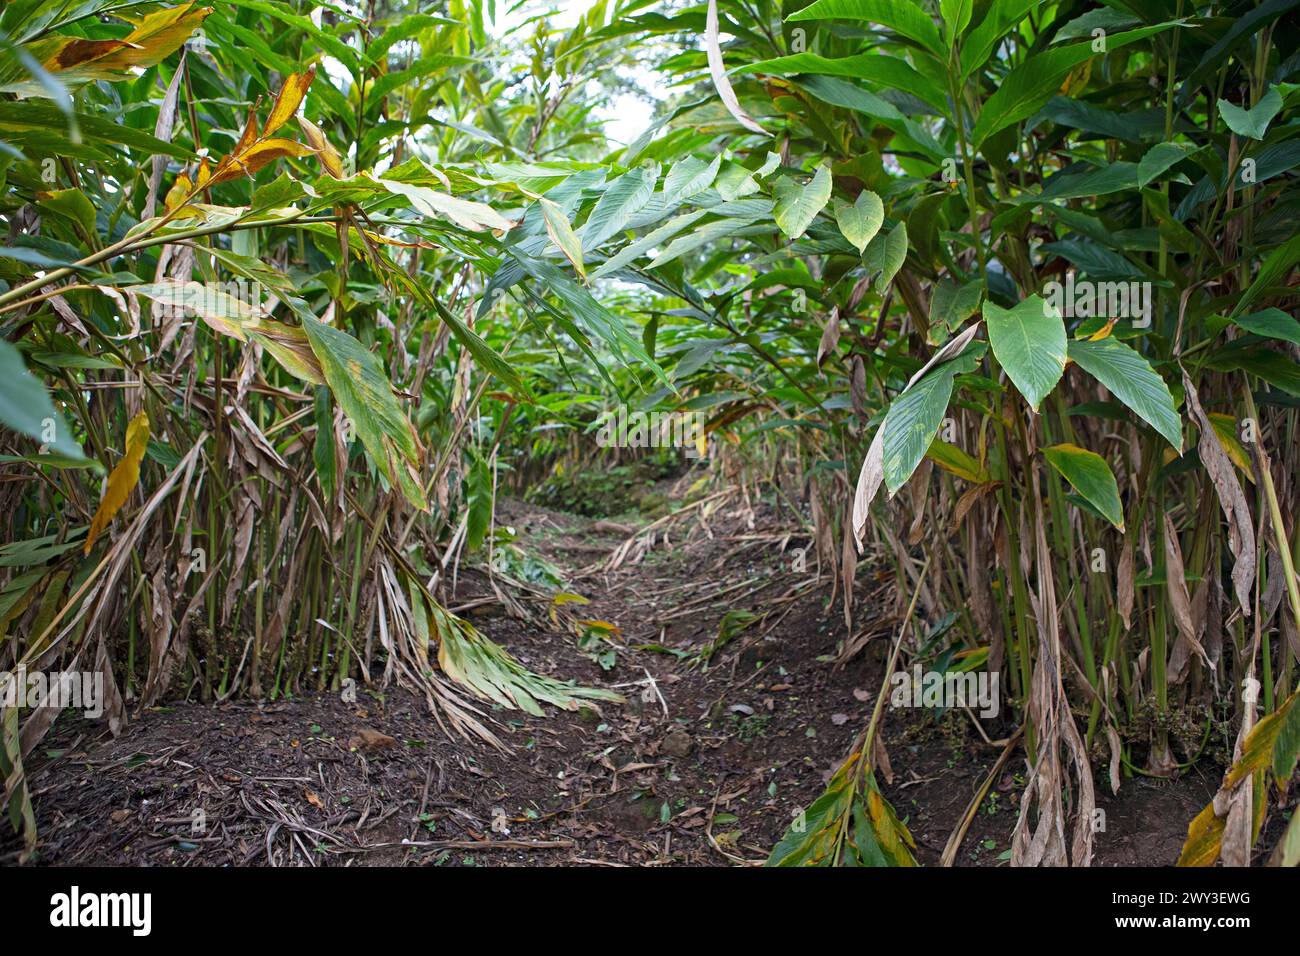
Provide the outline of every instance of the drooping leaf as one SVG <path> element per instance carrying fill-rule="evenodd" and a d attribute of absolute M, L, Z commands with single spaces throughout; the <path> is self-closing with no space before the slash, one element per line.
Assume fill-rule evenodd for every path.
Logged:
<path fill-rule="evenodd" d="M 303 327 L 330 389 L 367 451 L 390 483 L 400 488 L 409 502 L 421 511 L 428 508 L 418 472 L 419 452 L 414 431 L 398 404 L 383 368 L 376 357 L 347 332 L 308 316 L 303 316 Z"/>
<path fill-rule="evenodd" d="M 539 200 L 543 213 L 546 230 L 551 239 L 573 266 L 580 276 L 586 276 L 581 242 L 563 211 L 557 204 L 543 197 Z"/>
<path fill-rule="evenodd" d="M 1070 484 L 1085 499 L 1119 530 L 1124 531 L 1123 513 L 1116 481 L 1109 465 L 1100 455 L 1072 444 L 1062 443 L 1042 450 L 1047 460 Z"/>
<path fill-rule="evenodd" d="M 1095 341 L 1074 339 L 1068 342 L 1068 357 L 1103 384 L 1120 400 L 1155 429 L 1181 454 L 1183 448 L 1182 425 L 1171 394 L 1164 381 L 1141 355 L 1112 336 Z"/>
<path fill-rule="evenodd" d="M 102 499 L 93 517 L 82 552 L 88 556 L 96 539 L 124 504 L 138 482 L 140 465 L 148 445 L 150 428 L 148 415 L 142 411 L 128 423 L 123 457 L 110 472 Z"/>

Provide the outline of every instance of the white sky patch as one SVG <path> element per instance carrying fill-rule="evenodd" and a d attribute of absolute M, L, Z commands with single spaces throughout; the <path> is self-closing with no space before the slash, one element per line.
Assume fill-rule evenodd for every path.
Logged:
<path fill-rule="evenodd" d="M 545 15 L 552 28 L 562 30 L 574 27 L 594 4 L 595 0 L 560 0 L 554 3 L 543 0 L 527 0 L 512 6 L 505 0 L 498 0 L 497 11 L 498 21 L 488 28 L 494 36 L 502 36 L 519 27 L 532 17 Z M 627 145 L 636 139 L 651 124 L 656 104 L 636 95 L 620 93 L 613 96 L 608 103 L 592 111 L 592 116 L 603 125 L 604 134 L 618 145 Z M 639 66 L 623 74 L 657 102 L 667 98 L 669 92 L 666 78 L 653 70 Z"/>
<path fill-rule="evenodd" d="M 601 123 L 605 134 L 612 142 L 624 146 L 635 140 L 652 122 L 656 103 L 669 97 L 668 78 L 650 68 L 639 65 L 623 72 L 623 76 L 644 91 L 651 99 L 627 93 L 615 93 L 609 101 L 592 112 L 594 119 Z M 488 33 L 501 38 L 516 30 L 521 40 L 531 28 L 522 26 L 532 17 L 545 16 L 553 29 L 561 30 L 573 28 L 594 4 L 595 0 L 525 0 L 521 3 L 498 0 L 496 7 L 496 21 L 487 20 Z M 332 56 L 322 55 L 320 63 L 334 87 L 346 92 L 353 82 L 347 69 Z M 310 14 L 312 20 L 320 26 L 322 9 L 318 6 Z"/>

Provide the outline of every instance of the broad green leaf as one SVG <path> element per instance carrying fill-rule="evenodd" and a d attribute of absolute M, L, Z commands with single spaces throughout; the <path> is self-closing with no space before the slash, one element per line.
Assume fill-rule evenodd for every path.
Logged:
<path fill-rule="evenodd" d="M 718 155 L 710 162 L 694 157 L 689 157 L 671 167 L 665 179 L 662 192 L 664 203 L 680 203 L 708 189 L 713 183 L 721 166 L 722 156 Z"/>
<path fill-rule="evenodd" d="M 817 215 L 830 199 L 832 188 L 832 181 L 829 167 L 822 163 L 817 169 L 811 181 L 802 185 L 791 179 L 781 179 L 775 187 L 776 201 L 774 215 L 777 225 L 785 235 L 792 239 L 801 237 Z"/>
<path fill-rule="evenodd" d="M 983 19 L 969 32 L 961 46 L 961 73 L 963 80 L 984 65 L 1003 36 L 1023 19 L 1030 9 L 1037 5 L 1040 0 L 995 0 L 988 7 Z"/>
<path fill-rule="evenodd" d="M 308 340 L 319 362 L 331 391 L 371 457 L 392 485 L 399 487 L 409 502 L 419 510 L 427 510 L 427 504 L 418 474 L 419 451 L 414 431 L 398 404 L 380 361 L 347 332 L 305 315 L 303 322 Z"/>
<path fill-rule="evenodd" d="M 1282 108 L 1284 102 L 1275 85 L 1270 87 L 1253 108 L 1247 109 L 1237 106 L 1221 98 L 1217 102 L 1218 108 L 1225 124 L 1237 135 L 1257 140 L 1263 140 L 1269 124 Z"/>
<path fill-rule="evenodd" d="M 1063 375 L 1067 357 L 1066 332 L 1061 314 L 1037 295 L 1031 295 L 1008 311 L 990 301 L 984 302 L 983 313 L 992 350 L 1008 376 L 1034 411 Z"/>
<path fill-rule="evenodd" d="M 940 14 L 948 47 L 952 48 L 968 26 L 972 16 L 973 0 L 940 0 Z"/>
<path fill-rule="evenodd" d="M 833 208 L 837 224 L 844 237 L 862 253 L 881 227 L 884 215 L 883 204 L 879 196 L 870 190 L 863 190 L 852 204 L 836 198 Z"/>
<path fill-rule="evenodd" d="M 943 279 L 933 287 L 929 317 L 930 329 L 928 337 L 931 344 L 941 344 L 957 328 L 979 309 L 984 287 L 981 280 L 976 279 L 959 285 L 949 279 Z"/>
<path fill-rule="evenodd" d="M 1073 488 L 1119 530 L 1124 531 L 1123 512 L 1116 481 L 1110 466 L 1100 455 L 1072 444 L 1062 443 L 1042 450 L 1049 463 L 1070 483 Z"/>
<path fill-rule="evenodd" d="M 56 409 L 43 386 L 25 367 L 20 352 L 9 342 L 0 339 L 0 424 L 33 439 L 59 455 L 74 461 L 86 461 L 84 454 L 60 412 Z"/>
<path fill-rule="evenodd" d="M 1183 448 L 1182 425 L 1171 394 L 1163 379 L 1138 352 L 1111 336 L 1095 341 L 1072 339 L 1068 344 L 1068 357 L 1099 381 L 1130 409 L 1154 428 L 1181 454 Z"/>

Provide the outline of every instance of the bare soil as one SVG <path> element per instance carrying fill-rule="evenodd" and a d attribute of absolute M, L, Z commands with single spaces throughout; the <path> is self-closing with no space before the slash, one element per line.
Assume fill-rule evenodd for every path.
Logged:
<path fill-rule="evenodd" d="M 179 700 L 138 715 L 116 740 L 80 717 L 64 716 L 29 761 L 41 837 L 39 862 L 56 865 L 726 865 L 761 862 L 800 809 L 815 799 L 867 720 L 881 684 L 884 655 L 898 625 L 891 577 L 860 572 L 856 632 L 872 636 L 864 649 L 842 667 L 833 663 L 846 634 L 841 604 L 827 607 L 830 581 L 792 568 L 793 522 L 773 506 L 724 507 L 705 523 L 687 517 L 639 561 L 606 573 L 595 567 L 633 531 L 632 524 L 585 518 L 510 501 L 497 518 L 516 527 L 525 548 L 543 555 L 566 573 L 566 587 L 591 599 L 579 616 L 618 624 L 614 665 L 607 671 L 580 650 L 572 632 L 512 617 L 496 602 L 475 603 L 493 593 L 481 572 L 462 572 L 457 597 L 480 630 L 535 671 L 624 693 L 628 703 L 537 718 L 498 708 L 491 712 L 509 754 L 443 734 L 420 697 L 396 688 L 361 688 L 354 703 L 331 692 L 269 702 L 233 701 L 214 706 Z M 885 793 L 912 831 L 922 865 L 934 865 L 1014 728 L 993 718 L 978 732 L 967 714 L 891 709 L 884 730 L 890 770 L 881 781 Z M 1172 865 L 1188 824 L 1213 794 L 1222 770 L 1205 765 L 1171 781 L 1126 776 L 1118 796 L 1098 777 L 1099 804 L 1107 811 L 1106 831 L 1097 835 L 1095 865 Z M 956 859 L 960 866 L 1005 866 L 1024 776 L 1023 751 L 1014 752 L 980 807 Z M 716 639 L 722 616 L 733 609 L 769 613 L 717 651 L 707 665 L 689 659 Z M 5 826 L 0 862 L 13 862 L 18 847 Z"/>

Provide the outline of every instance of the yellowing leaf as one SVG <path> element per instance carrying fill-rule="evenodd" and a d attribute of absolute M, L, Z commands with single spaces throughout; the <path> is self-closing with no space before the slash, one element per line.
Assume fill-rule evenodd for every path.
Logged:
<path fill-rule="evenodd" d="M 314 66 L 305 73 L 293 73 L 284 82 L 268 117 L 263 133 L 268 136 L 290 119 L 296 112 L 313 80 L 316 72 Z"/>
<path fill-rule="evenodd" d="M 167 212 L 171 212 L 182 204 L 195 188 L 187 176 L 183 174 L 177 177 L 173 185 L 164 198 L 164 207 Z"/>
<path fill-rule="evenodd" d="M 341 180 L 344 176 L 343 165 L 339 154 L 328 141 L 322 131 L 314 124 L 301 115 L 298 120 L 300 126 L 303 130 L 312 148 L 316 153 L 327 173 L 334 178 Z"/>
<path fill-rule="evenodd" d="M 126 433 L 126 447 L 124 456 L 110 473 L 103 498 L 93 517 L 83 550 L 83 554 L 89 554 L 96 539 L 124 504 L 138 482 L 140 464 L 148 444 L 150 425 L 147 414 L 142 411 L 128 425 Z"/>
<path fill-rule="evenodd" d="M 312 151 L 309 147 L 295 141 L 278 138 L 272 138 L 259 141 L 241 153 L 232 155 L 226 168 L 215 175 L 212 180 L 214 184 L 239 178 L 245 175 L 252 175 L 276 159 L 288 157 L 300 157 Z"/>
<path fill-rule="evenodd" d="M 166 305 L 190 310 L 216 331 L 241 341 L 246 341 L 249 326 L 255 324 L 259 316 L 249 305 L 215 286 L 192 280 L 184 281 L 168 278 L 156 283 L 148 283 L 132 287 L 130 291 Z"/>
<path fill-rule="evenodd" d="M 1216 436 L 1233 464 L 1243 472 L 1248 481 L 1254 483 L 1254 477 L 1250 462 L 1249 456 L 1237 437 L 1237 423 L 1233 416 L 1222 413 L 1209 413 L 1208 417 Z"/>
<path fill-rule="evenodd" d="M 583 260 L 583 253 L 581 243 L 564 213 L 554 202 L 544 198 L 540 200 L 546 230 L 553 243 L 559 248 L 581 276 L 585 279 L 586 275 Z"/>
<path fill-rule="evenodd" d="M 326 385 L 326 380 L 321 367 L 302 328 L 263 319 L 256 322 L 247 329 L 249 337 L 260 343 L 288 372 L 298 378 L 316 385 Z"/>
<path fill-rule="evenodd" d="M 26 48 L 49 72 L 58 74 L 63 81 L 81 82 L 130 78 L 132 70 L 155 66 L 178 49 L 188 40 L 212 11 L 210 7 L 194 8 L 191 2 L 172 7 L 159 9 L 141 18 L 133 31 L 121 40 L 93 40 L 60 36 L 29 44 Z"/>

